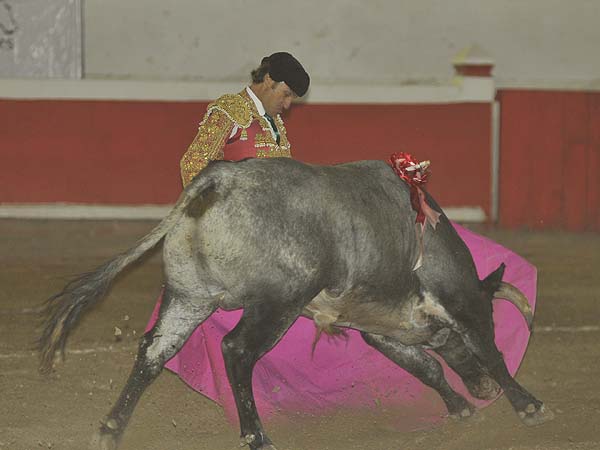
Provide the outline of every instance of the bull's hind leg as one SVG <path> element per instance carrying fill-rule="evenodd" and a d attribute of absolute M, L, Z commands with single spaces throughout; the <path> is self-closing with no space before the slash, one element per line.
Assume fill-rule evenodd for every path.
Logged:
<path fill-rule="evenodd" d="M 469 391 L 474 397 L 484 400 L 491 400 L 497 397 L 500 393 L 500 387 L 497 383 L 482 366 L 479 361 L 474 355 L 466 346 L 459 335 L 455 332 L 451 332 L 446 342 L 442 345 L 434 349 L 461 378 Z"/>
<path fill-rule="evenodd" d="M 537 399 L 516 381 L 510 374 L 506 366 L 502 355 L 495 344 L 493 323 L 491 319 L 487 321 L 480 318 L 475 318 L 462 326 L 462 338 L 466 345 L 480 361 L 483 366 L 501 387 L 513 407 L 523 422 L 527 425 L 535 425 L 543 423 L 552 419 L 554 415 L 541 401 Z"/>
<path fill-rule="evenodd" d="M 128 379 L 116 403 L 103 421 L 99 431 L 93 440 L 92 447 L 104 450 L 111 450 L 116 448 L 136 405 L 144 391 L 156 378 L 162 370 L 164 363 L 176 354 L 197 326 L 207 318 L 215 309 L 211 300 L 201 303 L 192 300 L 184 295 L 167 288 L 164 293 L 158 319 L 153 328 L 142 337 L 134 366 Z"/>
<path fill-rule="evenodd" d="M 236 403 L 240 424 L 242 445 L 249 445 L 251 450 L 268 449 L 275 449 L 271 441 L 265 433 L 256 408 L 252 387 L 252 372 L 257 361 L 277 343 L 302 311 L 294 306 L 271 302 L 246 307 L 243 315 L 236 327 L 223 338 L 222 349 L 227 373 Z"/>
<path fill-rule="evenodd" d="M 438 392 L 445 403 L 450 415 L 454 417 L 463 418 L 471 416 L 475 408 L 471 405 L 460 395 L 454 391 L 446 381 L 441 364 L 433 357 L 426 352 L 420 346 L 407 346 L 392 338 L 363 332 L 362 335 L 365 341 L 415 377 Z"/>

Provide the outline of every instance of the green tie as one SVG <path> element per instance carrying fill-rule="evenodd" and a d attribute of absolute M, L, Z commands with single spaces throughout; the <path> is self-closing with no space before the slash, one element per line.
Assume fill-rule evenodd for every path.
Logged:
<path fill-rule="evenodd" d="M 280 134 L 274 120 L 271 116 L 266 113 L 265 112 L 264 116 L 268 121 L 270 124 L 275 134 L 277 144 L 281 143 L 280 142 Z"/>

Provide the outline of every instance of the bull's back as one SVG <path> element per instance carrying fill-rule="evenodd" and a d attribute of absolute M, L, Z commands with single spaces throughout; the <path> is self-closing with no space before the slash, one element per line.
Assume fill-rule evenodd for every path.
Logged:
<path fill-rule="evenodd" d="M 333 166 L 308 165 L 287 158 L 246 160 L 234 163 L 221 162 L 206 168 L 206 175 L 215 178 L 215 197 L 195 220 L 194 244 L 220 275 L 227 278 L 234 272 L 247 273 L 249 268 L 255 268 L 258 277 L 265 281 L 297 279 L 328 284 L 345 284 L 365 280 L 372 284 L 400 283 L 417 256 L 414 235 L 414 214 L 410 208 L 408 190 L 385 163 L 378 161 L 364 161 Z"/>

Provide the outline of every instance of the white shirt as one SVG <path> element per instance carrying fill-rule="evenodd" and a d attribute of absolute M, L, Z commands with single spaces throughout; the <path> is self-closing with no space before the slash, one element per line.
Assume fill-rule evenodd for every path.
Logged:
<path fill-rule="evenodd" d="M 246 91 L 251 99 L 255 105 L 259 115 L 264 116 L 266 112 L 262 103 L 260 100 L 250 88 L 251 87 L 245 87 Z M 230 139 L 236 134 L 239 128 L 236 124 L 234 126 L 230 135 L 229 138 Z M 275 131 L 267 119 L 267 123 L 269 123 L 269 127 L 272 135 L 274 139 L 276 139 L 276 135 Z"/>

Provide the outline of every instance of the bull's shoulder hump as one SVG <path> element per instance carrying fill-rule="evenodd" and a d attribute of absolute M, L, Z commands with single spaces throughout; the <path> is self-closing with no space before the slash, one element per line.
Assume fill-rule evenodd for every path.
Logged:
<path fill-rule="evenodd" d="M 391 169 L 390 165 L 383 161 L 379 160 L 363 160 L 359 161 L 337 164 L 330 167 L 336 168 L 342 171 L 354 171 L 366 174 L 368 173 L 376 177 L 389 177 L 394 176 L 391 178 L 397 177 Z"/>
<path fill-rule="evenodd" d="M 207 109 L 207 113 L 217 110 L 223 113 L 233 122 L 239 127 L 244 128 L 248 128 L 252 121 L 252 108 L 242 96 L 238 94 L 225 94 L 210 104 Z"/>
<path fill-rule="evenodd" d="M 360 161 L 331 165 L 312 164 L 285 157 L 279 158 L 250 158 L 233 162 L 227 161 L 216 161 L 210 164 L 214 170 L 225 173 L 235 173 L 239 176 L 250 177 L 257 172 L 261 176 L 267 176 L 277 178 L 283 182 L 295 177 L 304 177 L 309 178 L 313 177 L 339 179 L 347 178 L 355 183 L 358 178 L 364 182 L 375 182 L 387 178 L 398 182 L 398 178 L 389 165 L 382 161 Z"/>
<path fill-rule="evenodd" d="M 389 170 L 390 166 L 383 161 L 379 160 L 360 160 L 358 161 L 354 161 L 335 165 L 334 167 L 349 168 L 367 169 L 380 170 Z"/>

